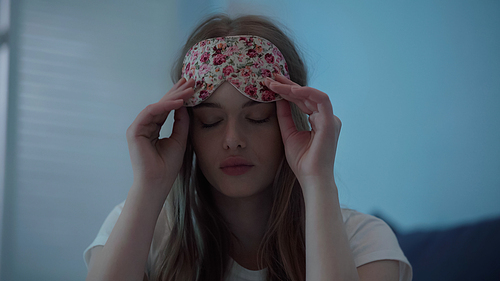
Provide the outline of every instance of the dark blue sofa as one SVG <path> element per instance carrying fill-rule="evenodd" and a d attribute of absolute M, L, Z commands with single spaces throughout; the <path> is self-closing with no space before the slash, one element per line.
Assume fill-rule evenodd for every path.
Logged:
<path fill-rule="evenodd" d="M 495 218 L 442 230 L 426 230 L 403 233 L 388 222 L 398 238 L 401 247 L 413 267 L 413 281 L 467 281 L 471 280 L 478 281 L 500 281 L 500 218 Z M 381 215 L 374 214 L 386 221 Z"/>

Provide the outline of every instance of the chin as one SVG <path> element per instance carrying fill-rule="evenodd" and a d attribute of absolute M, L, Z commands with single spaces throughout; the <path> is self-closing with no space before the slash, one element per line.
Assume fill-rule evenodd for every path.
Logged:
<path fill-rule="evenodd" d="M 216 194 L 231 198 L 238 199 L 242 199 L 252 197 L 256 195 L 260 195 L 266 191 L 270 190 L 270 187 L 266 188 L 256 188 L 255 186 L 251 187 L 248 187 L 240 184 L 238 188 L 234 188 L 235 185 L 231 185 L 230 187 L 212 187 L 212 191 L 215 195 Z"/>

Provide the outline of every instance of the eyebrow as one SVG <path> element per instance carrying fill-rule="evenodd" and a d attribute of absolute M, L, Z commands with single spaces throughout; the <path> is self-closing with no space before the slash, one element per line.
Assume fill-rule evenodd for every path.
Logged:
<path fill-rule="evenodd" d="M 223 109 L 223 107 L 220 103 L 216 103 L 204 102 L 192 108 L 194 109 L 206 107 L 209 108 L 214 108 Z M 259 102 L 252 100 L 250 100 L 243 104 L 241 108 L 244 108 L 252 106 L 257 104 L 261 104 Z"/>

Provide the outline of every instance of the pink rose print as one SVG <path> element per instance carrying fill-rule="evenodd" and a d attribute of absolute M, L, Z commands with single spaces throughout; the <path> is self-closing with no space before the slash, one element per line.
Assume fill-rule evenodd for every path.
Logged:
<path fill-rule="evenodd" d="M 271 101 L 275 100 L 275 95 L 272 91 L 268 90 L 264 91 L 263 92 L 261 98 L 264 101 Z"/>
<path fill-rule="evenodd" d="M 247 46 L 251 46 L 253 42 L 253 38 L 242 37 L 241 36 L 239 40 L 241 41 L 245 41 L 245 43 Z"/>
<path fill-rule="evenodd" d="M 201 56 L 200 61 L 204 63 L 208 61 L 210 57 L 210 54 L 207 52 L 206 52 Z"/>
<path fill-rule="evenodd" d="M 191 61 L 192 61 L 196 59 L 198 57 L 199 53 L 198 51 L 193 51 L 191 54 L 190 62 Z"/>
<path fill-rule="evenodd" d="M 221 54 L 217 54 L 213 59 L 213 60 L 214 65 L 220 65 L 225 62 L 226 62 L 226 56 Z"/>
<path fill-rule="evenodd" d="M 241 74 L 240 72 L 241 76 L 242 76 L 246 77 L 251 75 L 251 70 L 247 67 L 248 68 L 241 69 Z"/>
<path fill-rule="evenodd" d="M 233 85 L 238 88 L 241 86 L 241 82 L 237 79 L 228 79 L 229 82 Z"/>
<path fill-rule="evenodd" d="M 283 60 L 283 56 L 282 55 L 277 48 L 273 48 L 273 54 L 279 58 L 276 60 L 280 61 Z"/>
<path fill-rule="evenodd" d="M 279 66 L 280 65 L 274 64 L 273 67 L 273 73 L 281 73 Z"/>
<path fill-rule="evenodd" d="M 226 49 L 227 45 L 226 43 L 219 43 L 218 45 L 217 43 L 217 48 L 221 50 L 222 50 Z"/>
<path fill-rule="evenodd" d="M 271 54 L 266 54 L 265 57 L 265 61 L 266 59 L 267 63 L 273 63 L 274 61 L 274 56 Z"/>
<path fill-rule="evenodd" d="M 224 75 L 228 75 L 234 72 L 234 68 L 230 65 L 229 65 L 225 67 L 224 66 L 223 71 Z"/>
<path fill-rule="evenodd" d="M 264 101 L 272 101 L 276 99 L 276 97 L 275 93 L 268 88 L 263 82 L 258 83 L 260 84 L 261 90 L 260 89 L 261 95 L 261 100 Z"/>
<path fill-rule="evenodd" d="M 253 66 L 256 68 L 260 68 L 263 67 L 264 63 L 262 59 L 260 58 L 259 58 L 254 62 Z"/>
<path fill-rule="evenodd" d="M 248 56 L 252 58 L 256 56 L 257 55 L 257 51 L 256 53 L 255 49 L 250 49 L 249 51 L 248 49 L 247 56 Z"/>
<path fill-rule="evenodd" d="M 226 47 L 225 54 L 225 55 L 230 56 L 234 53 L 238 51 L 239 49 L 236 45 L 232 45 L 234 46 L 231 46 L 227 48 Z"/>
<path fill-rule="evenodd" d="M 253 85 L 247 85 L 245 88 L 245 93 L 252 97 L 255 97 L 257 92 L 257 88 Z"/>
<path fill-rule="evenodd" d="M 212 67 L 210 66 L 212 65 L 206 64 L 202 64 L 199 69 L 198 71 L 199 75 L 204 75 L 210 71 Z"/>
<path fill-rule="evenodd" d="M 272 74 L 270 70 L 266 69 L 262 69 L 261 71 L 262 75 L 262 77 L 268 77 L 272 78 Z"/>
<path fill-rule="evenodd" d="M 214 54 L 218 54 L 217 55 L 222 53 L 222 50 L 216 46 L 213 47 Z"/>
<path fill-rule="evenodd" d="M 209 94 L 209 92 L 205 90 L 201 90 L 199 95 L 200 99 L 204 100 L 204 99 L 208 98 Z"/>

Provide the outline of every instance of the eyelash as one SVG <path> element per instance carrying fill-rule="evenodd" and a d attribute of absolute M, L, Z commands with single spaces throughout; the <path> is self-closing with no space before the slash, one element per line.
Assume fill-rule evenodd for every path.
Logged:
<path fill-rule="evenodd" d="M 256 120 L 252 119 L 248 119 L 247 117 L 247 121 L 248 120 L 252 123 L 256 124 L 260 124 L 268 122 L 270 118 L 268 116 L 268 118 Z"/>
<path fill-rule="evenodd" d="M 217 121 L 217 122 L 209 124 L 202 123 L 202 128 L 211 128 L 215 126 L 222 121 Z"/>
<path fill-rule="evenodd" d="M 262 124 L 268 122 L 270 118 L 268 116 L 268 118 L 256 120 L 247 118 L 248 121 L 255 124 Z M 221 120 L 214 123 L 208 124 L 202 123 L 202 128 L 210 128 L 214 127 L 222 121 L 223 120 Z"/>

